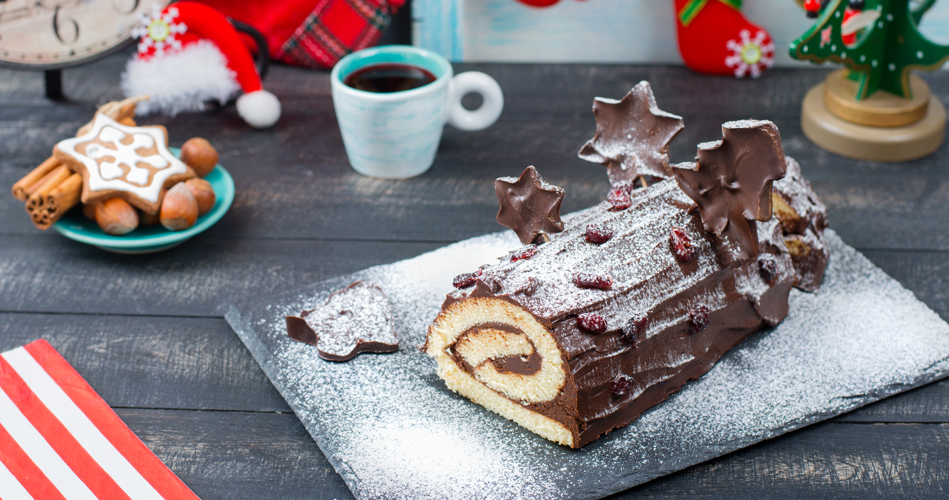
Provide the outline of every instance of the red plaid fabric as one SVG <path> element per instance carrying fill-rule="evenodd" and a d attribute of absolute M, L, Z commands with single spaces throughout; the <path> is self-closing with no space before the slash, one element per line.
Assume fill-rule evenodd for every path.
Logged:
<path fill-rule="evenodd" d="M 377 43 L 395 12 L 404 5 L 406 0 L 196 0 L 213 7 L 227 16 L 253 26 L 264 36 L 268 44 L 271 58 L 292 65 L 316 68 L 331 68 L 341 58 L 351 52 L 371 46 Z M 254 51 L 256 47 L 249 38 L 246 42 Z"/>
<path fill-rule="evenodd" d="M 274 57 L 284 63 L 315 68 L 331 68 L 344 56 L 352 52 L 374 45 L 382 35 L 390 21 L 393 4 L 402 2 L 392 2 L 385 0 L 320 0 L 314 9 L 288 40 L 274 53 Z"/>

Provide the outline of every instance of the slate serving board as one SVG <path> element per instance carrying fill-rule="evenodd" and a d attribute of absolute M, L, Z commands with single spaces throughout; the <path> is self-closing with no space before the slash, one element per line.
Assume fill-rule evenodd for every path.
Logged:
<path fill-rule="evenodd" d="M 832 257 L 820 292 L 816 295 L 792 290 L 789 316 L 776 328 L 758 332 L 727 353 L 710 372 L 646 413 L 638 421 L 576 451 L 549 442 L 447 390 L 435 374 L 433 361 L 419 351 L 429 323 L 434 319 L 455 275 L 475 269 L 520 245 L 510 231 L 473 238 L 410 259 L 317 283 L 301 290 L 230 306 L 226 318 L 357 498 L 599 498 L 944 377 L 949 376 L 949 324 L 828 229 Z M 314 348 L 286 338 L 284 317 L 321 304 L 329 294 L 357 280 L 369 280 L 384 288 L 392 304 L 401 346 L 395 355 L 363 355 L 346 364 L 321 361 Z"/>

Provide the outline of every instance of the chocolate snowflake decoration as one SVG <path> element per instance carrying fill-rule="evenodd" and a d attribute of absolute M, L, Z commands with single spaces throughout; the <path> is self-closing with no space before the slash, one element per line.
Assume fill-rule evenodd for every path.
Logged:
<path fill-rule="evenodd" d="M 628 94 L 618 101 L 612 99 L 596 98 L 593 107 L 597 128 L 595 136 L 583 146 L 579 153 L 579 158 L 606 166 L 611 184 L 615 185 L 632 182 L 639 175 L 648 175 L 665 178 L 671 175 L 668 152 L 670 142 L 684 127 L 682 118 L 659 109 L 657 105 L 649 83 L 644 80 L 630 90 Z"/>
<path fill-rule="evenodd" d="M 522 243 L 542 243 L 549 239 L 549 235 L 563 231 L 564 225 L 560 217 L 560 206 L 565 193 L 562 188 L 548 184 L 541 177 L 533 166 L 529 166 L 518 178 L 510 177 L 498 178 L 495 182 L 496 193 L 500 204 L 500 210 L 497 216 L 498 223 L 515 231 Z"/>
<path fill-rule="evenodd" d="M 673 171 L 680 188 L 698 204 L 705 229 L 737 244 L 740 258 L 749 258 L 758 255 L 757 225 L 749 220 L 767 221 L 772 217 L 771 194 L 772 182 L 785 176 L 787 167 L 779 132 L 776 126 L 770 121 L 747 120 L 722 124 L 723 139 L 716 142 L 703 143 L 698 146 L 697 163 L 690 162 L 673 166 Z"/>

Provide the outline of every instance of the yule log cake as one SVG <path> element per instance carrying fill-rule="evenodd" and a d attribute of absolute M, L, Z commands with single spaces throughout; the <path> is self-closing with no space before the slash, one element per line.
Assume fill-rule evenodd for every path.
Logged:
<path fill-rule="evenodd" d="M 613 186 L 607 200 L 563 223 L 558 215 L 563 190 L 545 183 L 531 166 L 518 178 L 499 178 L 495 185 L 502 207 L 497 220 L 516 231 L 525 245 L 495 264 L 460 276 L 429 331 L 423 350 L 435 359 L 438 373 L 450 389 L 556 443 L 578 448 L 629 422 L 708 370 L 729 349 L 760 328 L 779 323 L 787 314 L 790 288 L 817 291 L 829 256 L 821 234 L 826 226 L 825 211 L 793 160 L 784 156 L 777 128 L 769 121 L 750 121 L 724 123 L 722 140 L 698 145 L 697 161 L 669 166 L 667 145 L 682 127 L 682 118 L 658 110 L 648 83 L 642 82 L 621 101 L 596 99 L 597 134 L 580 152 L 582 158 L 606 165 Z"/>

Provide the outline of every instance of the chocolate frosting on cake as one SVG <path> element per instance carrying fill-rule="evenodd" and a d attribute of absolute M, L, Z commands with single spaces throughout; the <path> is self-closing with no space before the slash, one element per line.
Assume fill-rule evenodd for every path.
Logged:
<path fill-rule="evenodd" d="M 478 297 L 501 299 L 530 312 L 552 335 L 560 348 L 568 380 L 562 392 L 551 401 L 522 404 L 524 408 L 558 421 L 574 435 L 570 446 L 578 447 L 615 428 L 624 425 L 692 379 L 706 372 L 723 353 L 755 330 L 781 322 L 788 310 L 787 296 L 793 284 L 801 279 L 787 250 L 780 221 L 754 222 L 758 227 L 760 258 L 724 263 L 720 239 L 704 230 L 694 203 L 679 188 L 674 180 L 668 179 L 633 193 L 634 206 L 627 210 L 614 212 L 606 201 L 569 221 L 563 233 L 538 248 L 533 258 L 511 262 L 510 256 L 497 265 L 486 267 L 473 286 L 448 295 L 442 311 L 450 310 L 454 304 Z M 685 228 L 697 253 L 691 262 L 681 262 L 668 247 L 669 234 L 673 227 Z M 611 276 L 615 283 L 608 289 L 582 289 L 573 284 L 571 274 L 578 271 Z M 576 317 L 583 312 L 597 312 L 609 325 L 604 334 L 591 334 L 577 327 Z M 583 234 L 590 223 L 604 224 L 614 231 L 614 237 L 602 245 L 588 243 Z M 624 326 L 643 317 L 649 321 L 639 342 L 622 340 Z M 695 331 L 689 312 L 703 306 L 709 309 L 709 325 L 701 331 Z M 611 386 L 620 375 L 631 379 L 632 385 L 622 397 L 611 394 Z M 760 261 L 774 263 L 770 284 L 762 275 Z M 529 282 L 540 283 L 531 294 L 523 293 Z"/>
<path fill-rule="evenodd" d="M 784 156 L 777 129 L 771 122 L 747 121 L 724 124 L 722 141 L 700 145 L 697 163 L 675 166 L 674 173 L 652 170 L 653 175 L 670 177 L 638 189 L 610 169 L 613 186 L 629 196 L 629 203 L 603 202 L 576 215 L 547 243 L 525 247 L 455 282 L 458 289 L 449 294 L 429 330 L 424 350 L 436 360 L 438 372 L 449 388 L 555 442 L 577 448 L 629 422 L 711 368 L 726 351 L 758 329 L 778 324 L 788 313 L 788 297 L 792 286 L 814 292 L 819 286 L 829 254 L 823 240 L 826 212 L 793 160 Z M 670 141 L 682 124 L 659 114 L 647 83 L 639 85 L 621 102 L 598 99 L 595 109 L 609 109 L 597 115 L 597 136 L 584 147 L 580 157 L 610 165 L 623 163 L 638 169 L 646 157 L 661 166 Z M 644 108 L 649 116 L 667 118 L 642 128 Z M 521 228 L 518 233 L 524 243 L 537 241 Z"/>

